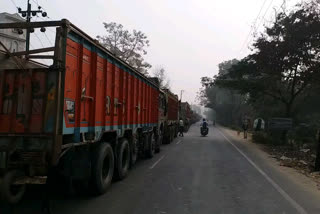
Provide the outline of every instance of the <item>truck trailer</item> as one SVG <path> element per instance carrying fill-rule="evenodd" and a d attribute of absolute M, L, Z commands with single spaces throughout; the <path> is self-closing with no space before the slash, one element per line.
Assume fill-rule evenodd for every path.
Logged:
<path fill-rule="evenodd" d="M 186 133 L 189 129 L 191 124 L 190 119 L 191 121 L 191 116 L 192 112 L 191 108 L 188 102 L 181 102 L 180 105 L 180 117 L 184 122 L 184 130 Z"/>
<path fill-rule="evenodd" d="M 155 81 L 149 79 L 115 56 L 96 41 L 67 20 L 57 21 L 24 23 L 0 23 L 0 29 L 31 29 L 47 27 L 56 27 L 55 46 L 33 50 L 11 53 L 7 50 L 0 53 L 0 186 L 2 199 L 10 203 L 17 203 L 23 196 L 26 184 L 37 182 L 39 178 L 46 177 L 48 181 L 53 172 L 78 182 L 88 182 L 93 193 L 97 195 L 105 193 L 111 183 L 113 176 L 122 179 L 126 177 L 130 166 L 134 164 L 139 156 L 152 158 L 155 152 L 160 150 L 161 139 L 168 135 L 164 123 L 161 130 L 162 124 L 159 119 L 160 99 L 163 95 Z M 175 124 L 178 105 L 173 110 L 170 103 L 171 95 L 167 95 L 168 104 L 165 108 L 169 118 L 167 128 L 171 124 Z M 48 66 L 29 60 L 38 58 L 52 59 L 52 64 Z M 176 132 L 175 128 L 169 128 L 171 135 Z M 51 55 L 42 55 L 47 51 Z"/>
<path fill-rule="evenodd" d="M 161 139 L 161 143 L 168 144 L 172 142 L 175 137 L 177 137 L 178 130 L 179 114 L 179 102 L 178 97 L 177 95 L 172 93 L 169 89 L 162 89 L 160 92 L 160 98 L 159 103 L 160 101 L 162 107 L 159 113 L 159 122 L 160 132 L 164 134 L 163 135 Z"/>

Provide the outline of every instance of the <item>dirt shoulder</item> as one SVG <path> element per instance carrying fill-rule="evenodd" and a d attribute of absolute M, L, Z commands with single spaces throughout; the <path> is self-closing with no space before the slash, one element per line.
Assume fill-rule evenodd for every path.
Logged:
<path fill-rule="evenodd" d="M 247 139 L 243 139 L 243 133 L 239 134 L 235 131 L 228 128 L 223 127 L 219 127 L 237 142 L 241 143 L 241 145 L 246 147 L 251 150 L 255 150 L 253 152 L 268 163 L 268 165 L 283 174 L 289 179 L 298 184 L 303 186 L 303 188 L 309 192 L 313 193 L 319 197 L 320 197 L 320 173 L 312 173 L 310 172 L 308 164 L 303 163 L 298 158 L 294 159 L 296 157 L 288 157 L 282 154 L 281 151 L 275 149 L 270 146 L 259 144 L 252 143 L 252 137 L 249 133 Z"/>

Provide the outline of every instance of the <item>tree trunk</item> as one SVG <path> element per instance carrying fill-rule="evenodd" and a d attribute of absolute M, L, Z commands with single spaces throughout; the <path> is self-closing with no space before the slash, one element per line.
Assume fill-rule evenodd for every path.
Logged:
<path fill-rule="evenodd" d="M 285 116 L 288 118 L 292 117 L 291 116 L 292 102 L 286 104 L 286 109 Z M 287 142 L 287 136 L 288 130 L 284 130 L 283 132 L 282 130 L 281 140 L 283 145 L 285 145 Z"/>
<path fill-rule="evenodd" d="M 292 104 L 291 102 L 286 104 L 286 109 L 285 116 L 288 118 L 292 117 L 291 116 Z"/>
<path fill-rule="evenodd" d="M 320 171 L 320 133 L 319 131 L 318 140 L 317 151 L 315 163 L 315 171 Z"/>

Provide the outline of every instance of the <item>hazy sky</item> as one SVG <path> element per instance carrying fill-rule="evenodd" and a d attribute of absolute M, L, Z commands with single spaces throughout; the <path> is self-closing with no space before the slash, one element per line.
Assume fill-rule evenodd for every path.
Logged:
<path fill-rule="evenodd" d="M 264 23 L 271 20 L 274 15 L 274 8 L 279 9 L 284 0 L 88 0 L 31 0 L 32 6 L 42 5 L 51 19 L 59 19 L 66 18 L 93 37 L 104 34 L 103 22 L 115 22 L 120 23 L 130 30 L 135 29 L 143 31 L 148 37 L 150 41 L 150 45 L 146 59 L 154 67 L 161 65 L 165 68 L 171 81 L 171 87 L 174 92 L 180 95 L 180 90 L 184 90 L 183 99 L 193 103 L 200 86 L 200 77 L 205 76 L 214 76 L 218 70 L 217 65 L 223 61 L 235 58 L 241 58 L 248 53 L 247 44 L 251 40 L 252 36 L 245 42 L 253 24 L 261 30 Z M 6 12 L 13 13 L 17 11 L 14 4 L 26 9 L 26 0 L 0 0 L 0 12 Z M 47 36 L 43 35 L 38 36 L 43 44 L 48 46 L 50 39 L 53 44 L 52 31 L 47 31 Z M 297 0 L 287 0 L 286 5 L 293 5 Z"/>

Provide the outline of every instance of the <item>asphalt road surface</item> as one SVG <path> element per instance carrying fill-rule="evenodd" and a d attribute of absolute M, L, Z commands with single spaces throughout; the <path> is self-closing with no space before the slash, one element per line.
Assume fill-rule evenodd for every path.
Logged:
<path fill-rule="evenodd" d="M 115 182 L 107 193 L 97 198 L 77 197 L 62 198 L 56 197 L 51 201 L 51 208 L 53 214 L 149 214 L 227 214 L 231 213 L 248 214 L 291 214 L 320 213 L 320 199 L 316 198 L 304 189 L 291 182 L 285 175 L 271 167 L 262 159 L 245 146 L 228 136 L 224 129 L 211 126 L 208 137 L 200 137 L 199 125 L 194 125 L 185 136 L 175 139 L 171 144 L 162 146 L 160 153 L 150 160 L 141 160 L 130 172 L 129 176 L 124 180 Z M 12 208 L 2 206 L 0 213 L 36 214 L 41 213 L 41 191 L 44 187 L 32 187 L 25 199 L 19 204 Z"/>

